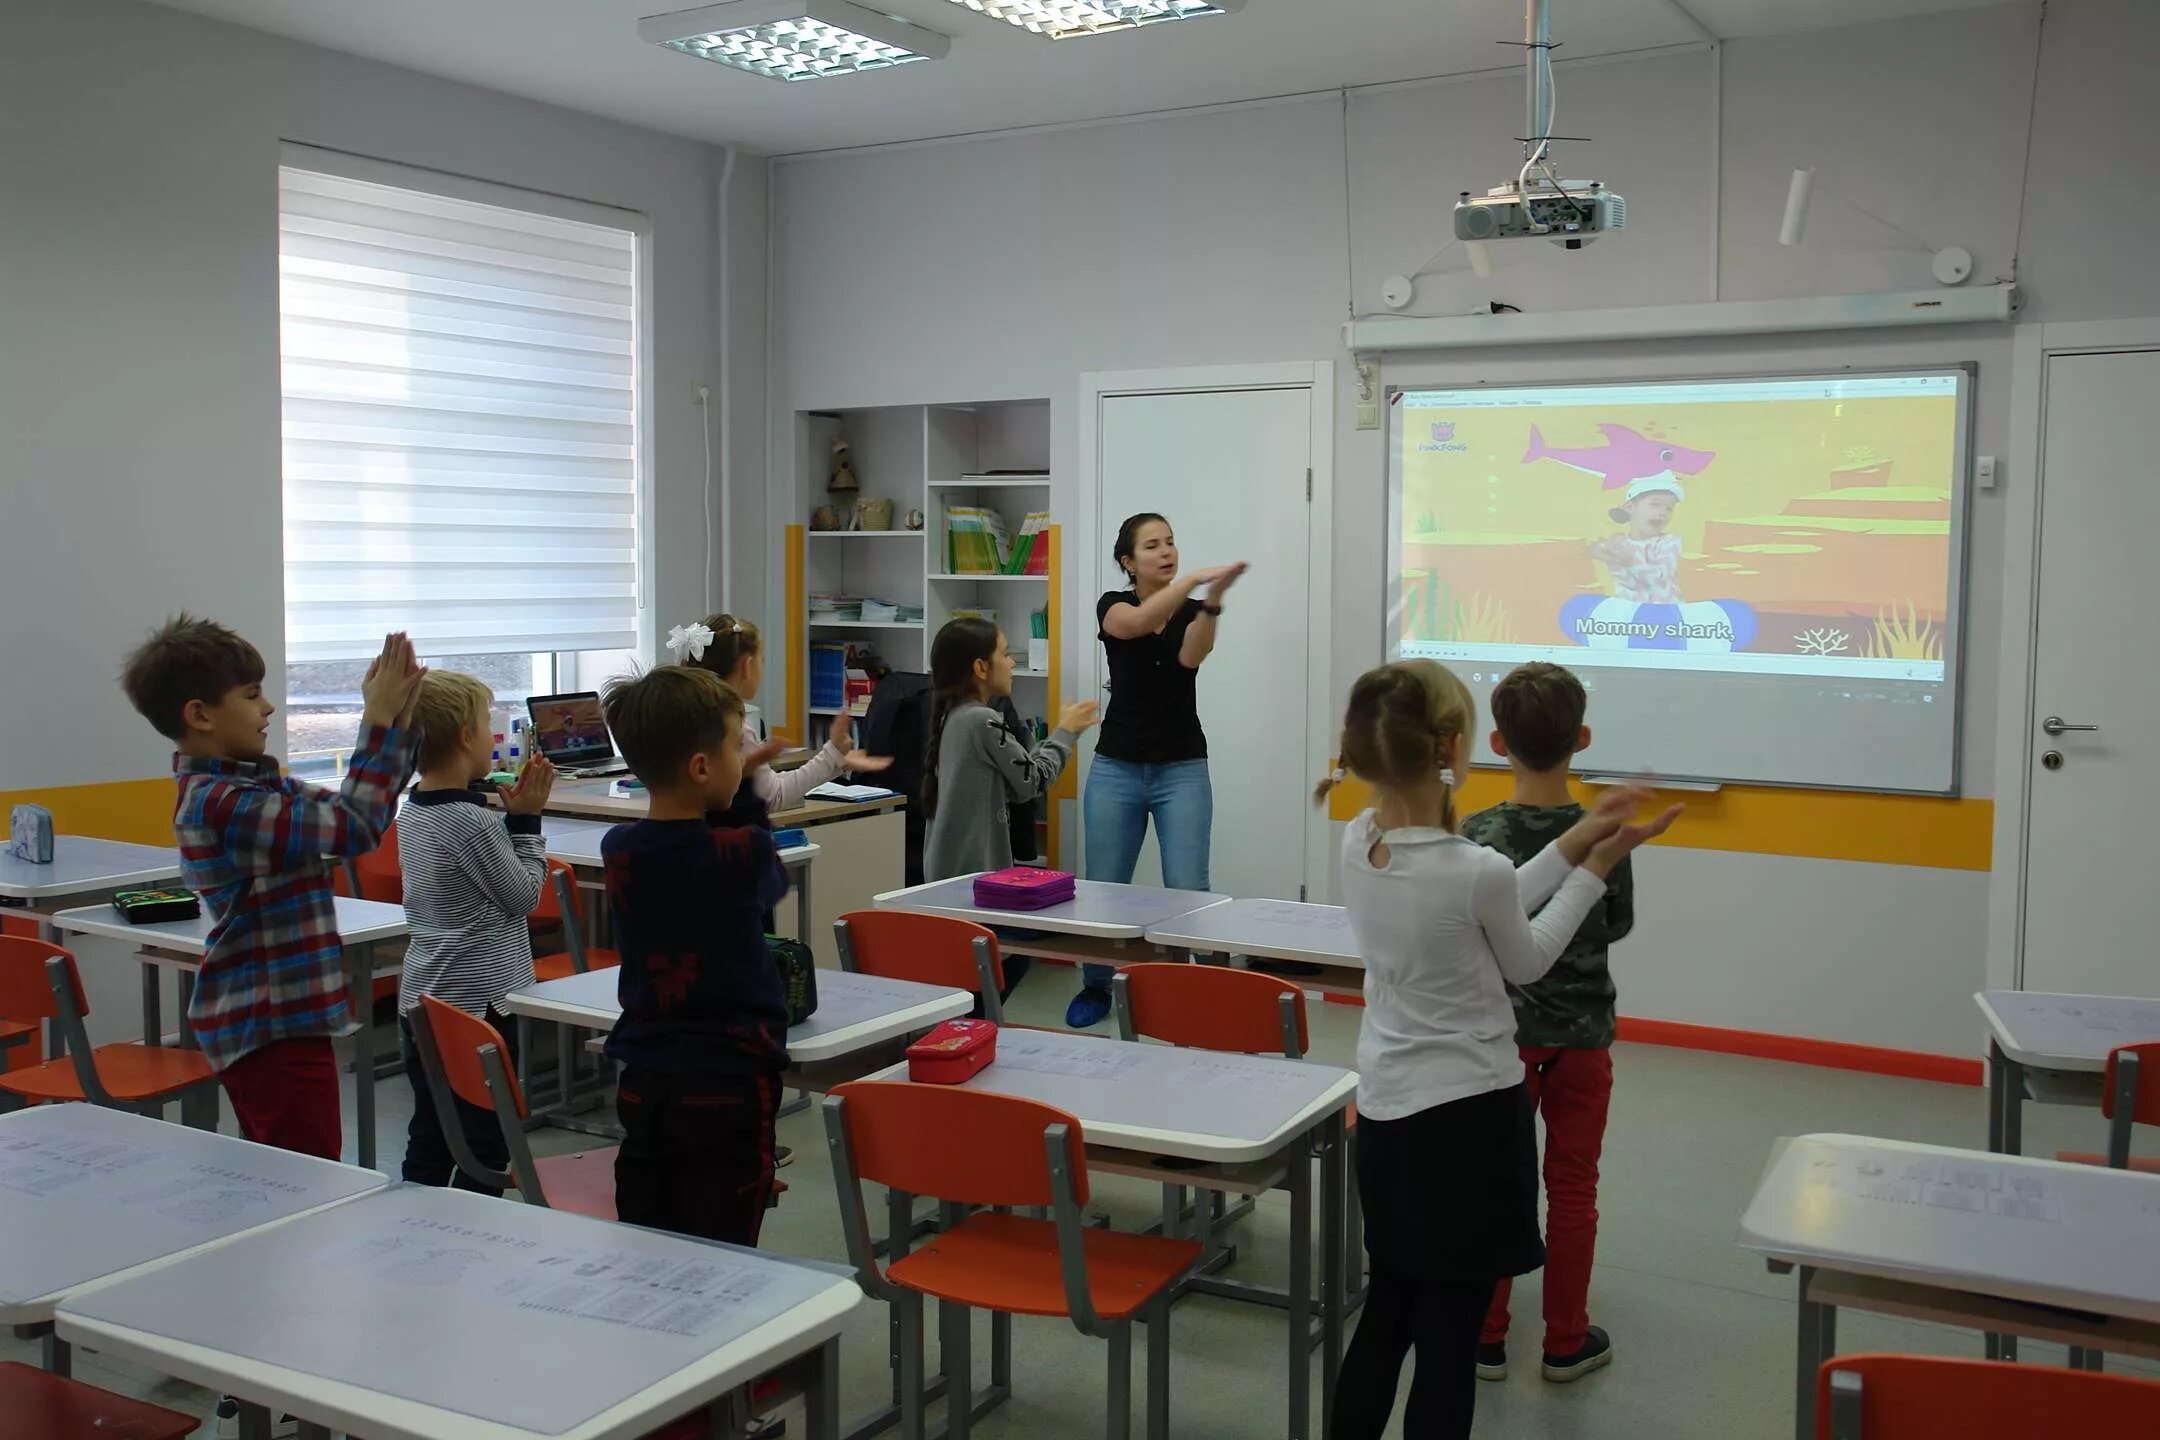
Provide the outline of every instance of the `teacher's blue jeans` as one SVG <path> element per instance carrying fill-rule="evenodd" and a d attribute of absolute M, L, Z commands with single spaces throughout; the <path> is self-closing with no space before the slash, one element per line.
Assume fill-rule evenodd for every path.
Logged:
<path fill-rule="evenodd" d="M 1206 759 L 1164 764 L 1139 764 L 1097 755 L 1089 769 L 1083 797 L 1085 832 L 1085 879 L 1130 884 L 1151 818 L 1154 823 L 1164 886 L 1174 889 L 1204 890 L 1208 888 L 1213 807 L 1211 782 Z M 1114 970 L 1107 965 L 1083 966 L 1084 986 L 1107 990 Z"/>

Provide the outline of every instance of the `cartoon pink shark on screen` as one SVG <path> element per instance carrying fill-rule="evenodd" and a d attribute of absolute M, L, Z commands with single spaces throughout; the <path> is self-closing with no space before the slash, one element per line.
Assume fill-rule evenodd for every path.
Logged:
<path fill-rule="evenodd" d="M 1548 448 L 1538 427 L 1530 427 L 1528 450 L 1522 463 L 1549 458 L 1582 473 L 1601 476 L 1603 489 L 1620 489 L 1639 479 L 1666 473 L 1692 475 L 1702 472 L 1715 458 L 1715 453 L 1683 447 L 1644 436 L 1627 426 L 1603 423 L 1596 427 L 1608 442 L 1601 448 Z"/>

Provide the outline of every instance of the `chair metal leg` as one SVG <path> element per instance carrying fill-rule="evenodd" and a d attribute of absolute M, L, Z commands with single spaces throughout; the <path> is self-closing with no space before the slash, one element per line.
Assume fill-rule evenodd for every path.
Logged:
<path fill-rule="evenodd" d="M 907 1292 L 893 1306 L 899 1329 L 899 1363 L 897 1368 L 900 1414 L 900 1435 L 903 1440 L 925 1440 L 924 1393 L 923 1298 L 915 1292 Z"/>
<path fill-rule="evenodd" d="M 1170 1291 L 1166 1291 L 1151 1308 L 1146 1320 L 1148 1335 L 1147 1387 L 1145 1431 L 1146 1440 L 1169 1440 Z"/>
<path fill-rule="evenodd" d="M 1107 1398 L 1106 1440 L 1130 1440 L 1131 1340 L 1131 1322 L 1119 1322 L 1111 1327 L 1108 1339 L 1109 1359 Z"/>
<path fill-rule="evenodd" d="M 939 1303 L 941 1363 L 946 1380 L 947 1409 L 946 1428 L 947 1440 L 970 1440 L 973 1400 L 971 1342 L 971 1313 L 967 1307 L 942 1299 Z"/>
<path fill-rule="evenodd" d="M 991 1389 L 1001 1395 L 1010 1397 L 1012 1383 L 1012 1317 L 1009 1313 L 993 1312 L 991 1322 Z"/>

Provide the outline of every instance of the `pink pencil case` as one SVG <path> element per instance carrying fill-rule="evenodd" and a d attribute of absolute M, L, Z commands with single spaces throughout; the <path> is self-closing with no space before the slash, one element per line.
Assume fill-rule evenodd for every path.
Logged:
<path fill-rule="evenodd" d="M 1070 873 L 1023 866 L 1018 866 L 976 877 L 973 883 L 975 905 L 984 908 L 1019 911 L 1040 910 L 1072 900 L 1075 894 L 1075 877 Z"/>

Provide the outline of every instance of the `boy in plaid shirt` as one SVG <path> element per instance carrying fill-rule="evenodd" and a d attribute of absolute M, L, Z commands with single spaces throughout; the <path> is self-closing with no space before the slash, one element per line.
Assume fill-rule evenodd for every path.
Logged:
<path fill-rule="evenodd" d="M 410 720 L 424 673 L 405 634 L 392 634 L 365 676 L 361 732 L 339 792 L 332 794 L 287 776 L 263 748 L 272 707 L 263 695 L 264 661 L 253 645 L 225 627 L 181 614 L 159 629 L 129 657 L 120 681 L 136 709 L 177 746 L 175 830 L 186 884 L 201 895 L 213 922 L 187 1019 L 229 1097 L 246 1139 L 336 1161 L 343 1150 L 339 1087 L 331 1037 L 353 1027 L 332 901 L 331 859 L 373 851 L 393 819 L 397 794 L 412 769 L 414 738 Z"/>

